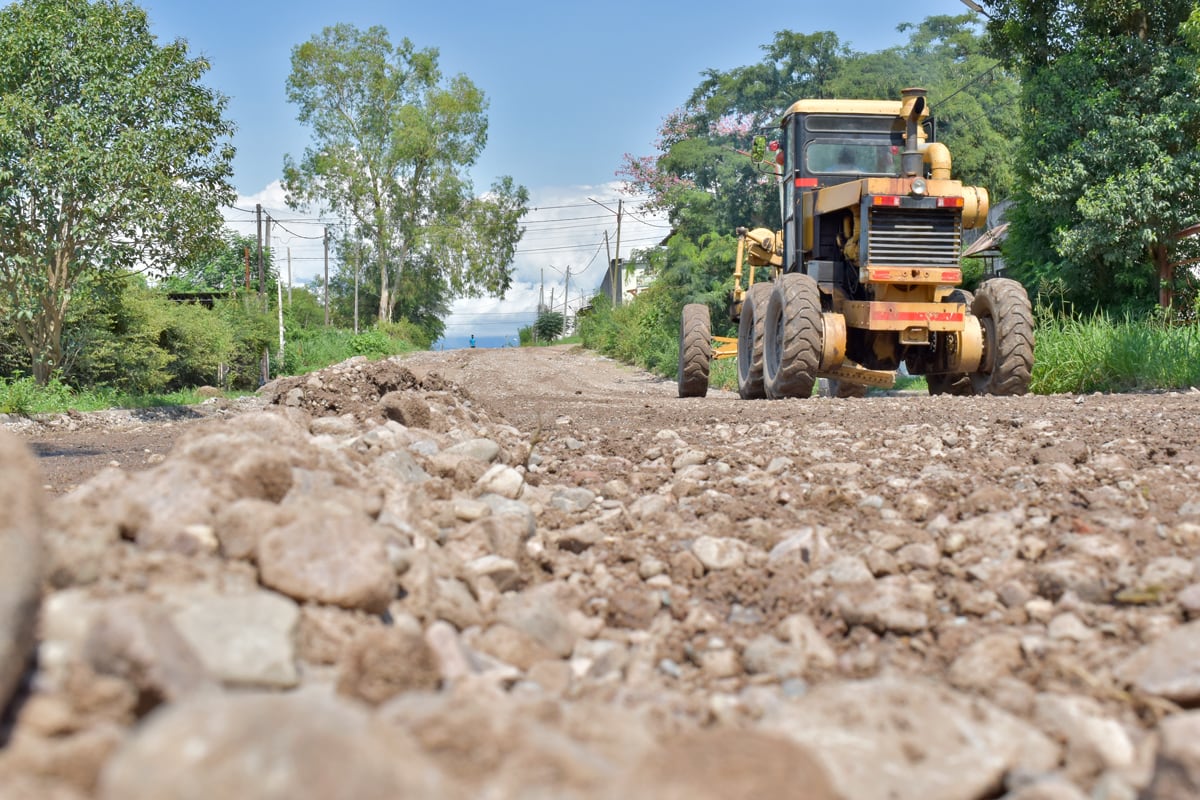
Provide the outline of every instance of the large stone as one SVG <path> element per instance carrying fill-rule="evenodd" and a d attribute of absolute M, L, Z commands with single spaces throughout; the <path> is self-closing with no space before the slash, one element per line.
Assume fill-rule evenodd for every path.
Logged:
<path fill-rule="evenodd" d="M 1117 676 L 1142 692 L 1163 697 L 1183 705 L 1193 705 L 1200 701 L 1200 621 L 1194 621 L 1173 630 L 1136 652 L 1118 667 Z"/>
<path fill-rule="evenodd" d="M 314 692 L 285 695 L 235 694 L 214 696 L 169 706 L 149 720 L 103 769 L 98 794 L 99 800 L 192 800 L 196 798 L 238 798 L 242 800 L 393 800 L 397 798 L 459 797 L 428 758 L 398 729 L 376 723 L 360 708 Z"/>
<path fill-rule="evenodd" d="M 841 800 L 827 774 L 812 750 L 787 739 L 750 730 L 714 729 L 681 736 L 650 752 L 629 772 L 622 790 L 613 797 L 652 798 L 659 800 L 726 800 L 730 798 L 796 798 L 800 800 Z"/>
<path fill-rule="evenodd" d="M 481 493 L 492 493 L 508 499 L 515 499 L 519 497 L 524 489 L 524 476 L 516 470 L 503 464 L 494 464 L 476 481 Z"/>
<path fill-rule="evenodd" d="M 1106 770 L 1123 770 L 1133 766 L 1135 755 L 1134 744 L 1120 722 L 1106 715 L 1099 703 L 1089 697 L 1044 693 L 1037 696 L 1035 704 L 1035 720 L 1043 731 L 1066 743 L 1065 760 L 1068 774 L 1082 782 L 1093 778 Z"/>
<path fill-rule="evenodd" d="M 495 461 L 500 451 L 500 445 L 490 439 L 476 438 L 453 445 L 445 449 L 444 453 L 472 458 L 489 463 Z"/>
<path fill-rule="evenodd" d="M 557 656 L 568 657 L 573 650 L 577 636 L 568 616 L 570 605 L 564 601 L 564 593 L 571 591 L 561 584 L 549 583 L 524 592 L 505 596 L 497 609 L 496 619 L 501 622 L 526 634 Z"/>
<path fill-rule="evenodd" d="M 295 601 L 273 592 L 262 591 L 241 595 L 222 595 L 203 591 L 188 595 L 182 608 L 172 615 L 175 626 L 199 656 L 211 676 L 232 687 L 269 688 L 292 688 L 298 683 L 294 640 L 300 614 Z"/>
<path fill-rule="evenodd" d="M 842 797 L 858 800 L 975 800 L 996 796 L 1008 772 L 1017 769 L 1039 772 L 1048 770 L 1058 763 L 1058 747 L 1035 728 L 986 702 L 918 679 L 884 677 L 865 681 L 824 684 L 797 701 L 772 708 L 761 724 L 762 729 L 787 735 L 816 755 Z"/>
<path fill-rule="evenodd" d="M 24 446 L 6 434 L 0 434 L 0 523 L 0 710 L 5 706 L 25 670 L 33 645 L 45 558 L 40 533 L 46 522 L 39 467 Z"/>
<path fill-rule="evenodd" d="M 702 536 L 693 541 L 691 551 L 704 567 L 709 570 L 717 570 L 736 569 L 745 563 L 746 544 L 740 540 L 723 537 Z"/>
<path fill-rule="evenodd" d="M 166 608 L 137 595 L 108 601 L 97 613 L 83 646 L 83 657 L 95 672 L 124 679 L 138 691 L 142 708 L 149 709 L 163 701 L 176 701 L 193 693 L 213 688 L 214 684 L 198 655 L 174 626 Z"/>
<path fill-rule="evenodd" d="M 1200 797 L 1200 710 L 1168 716 L 1160 725 L 1160 742 L 1151 783 L 1142 796 L 1144 800 L 1178 800 Z"/>
<path fill-rule="evenodd" d="M 867 585 L 851 588 L 836 597 L 836 607 L 848 625 L 864 625 L 880 634 L 889 632 L 908 635 L 925 630 L 929 625 L 929 618 L 924 607 L 929 599 L 919 589 L 921 585 L 901 576 L 891 576 Z"/>
<path fill-rule="evenodd" d="M 337 689 L 340 694 L 358 699 L 371 705 L 377 705 L 405 691 L 436 689 L 440 683 L 439 663 L 434 652 L 426 642 L 419 630 L 412 631 L 395 627 L 364 629 L 350 644 L 340 664 Z"/>
<path fill-rule="evenodd" d="M 1023 662 L 1019 639 L 1013 634 L 1002 633 L 988 636 L 975 642 L 956 658 L 949 669 L 947 677 L 950 683 L 957 688 L 985 691 L 1004 678 L 1010 677 Z"/>
<path fill-rule="evenodd" d="M 257 558 L 262 584 L 299 600 L 306 600 L 375 612 L 384 611 L 396 593 L 395 574 L 387 555 L 383 536 L 366 515 L 332 503 L 309 502 L 297 511 L 296 519 L 265 534 L 259 541 Z"/>

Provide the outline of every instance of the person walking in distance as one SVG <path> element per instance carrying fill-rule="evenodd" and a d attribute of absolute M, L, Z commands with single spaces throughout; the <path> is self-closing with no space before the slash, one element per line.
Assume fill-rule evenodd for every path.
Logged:
<path fill-rule="evenodd" d="M 476 340 L 474 334 L 471 334 L 469 338 L 469 348 L 476 348 Z"/>

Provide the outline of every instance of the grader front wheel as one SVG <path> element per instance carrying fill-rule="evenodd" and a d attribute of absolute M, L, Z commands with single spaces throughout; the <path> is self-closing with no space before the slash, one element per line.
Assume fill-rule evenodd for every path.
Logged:
<path fill-rule="evenodd" d="M 712 356 L 711 321 L 709 307 L 703 304 L 689 304 L 684 306 L 682 315 L 679 346 L 678 379 L 678 397 L 704 397 L 708 391 L 710 363 Z"/>
<path fill-rule="evenodd" d="M 744 297 L 739 323 L 737 348 L 738 386 L 739 396 L 744 399 L 761 399 L 766 397 L 764 384 L 763 363 L 765 319 L 773 285 L 769 283 L 757 283 L 749 287 Z"/>
<path fill-rule="evenodd" d="M 979 287 L 971 305 L 972 311 L 984 328 L 984 362 L 978 371 L 970 375 L 972 387 L 975 394 L 1003 395 L 1022 395 L 1027 392 L 1031 378 L 1034 350 L 1034 337 L 1032 309 L 1025 289 L 1020 283 L 1009 279 L 995 278 L 985 282 Z"/>
<path fill-rule="evenodd" d="M 764 332 L 764 383 L 768 398 L 810 397 L 820 364 L 823 332 L 822 312 L 818 284 L 809 276 L 797 273 L 788 273 L 777 278 L 768 304 Z"/>

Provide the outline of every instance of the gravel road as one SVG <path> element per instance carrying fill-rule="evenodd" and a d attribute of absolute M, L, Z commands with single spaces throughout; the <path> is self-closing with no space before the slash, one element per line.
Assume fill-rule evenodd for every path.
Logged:
<path fill-rule="evenodd" d="M 1200 797 L 1200 629 L 1200 392 L 1006 398 L 897 396 L 746 402 L 725 391 L 681 401 L 672 383 L 572 347 L 430 352 L 374 364 L 358 360 L 266 386 L 259 400 L 205 406 L 172 420 L 92 415 L 3 424 L 0 500 L 13 510 L 0 524 L 0 638 L 0 677 L 16 675 L 0 750 L 0 798 L 709 798 L 756 797 L 953 800 Z M 41 457 L 43 476 L 29 467 L 20 440 Z M 45 558 L 15 558 L 39 538 Z"/>

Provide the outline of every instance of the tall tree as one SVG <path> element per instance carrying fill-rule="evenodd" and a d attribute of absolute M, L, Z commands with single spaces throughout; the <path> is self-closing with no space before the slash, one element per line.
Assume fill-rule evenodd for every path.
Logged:
<path fill-rule="evenodd" d="M 200 83 L 208 62 L 190 58 L 183 39 L 160 46 L 150 31 L 145 13 L 130 2 L 115 0 L 20 0 L 0 9 L 0 314 L 9 320 L 30 356 L 35 379 L 44 383 L 63 359 L 62 326 L 75 289 L 84 276 L 98 280 L 134 269 L 165 272 L 192 250 L 216 237 L 222 225 L 218 206 L 232 201 L 230 123 L 223 118 L 226 99 Z"/>
<path fill-rule="evenodd" d="M 393 46 L 385 29 L 377 26 L 365 30 L 339 23 L 293 49 L 287 97 L 299 107 L 299 120 L 312 130 L 313 142 L 299 162 L 286 158 L 283 181 L 293 206 L 323 203 L 352 222 L 371 243 L 379 280 L 378 317 L 392 320 L 399 302 L 403 271 L 433 259 L 453 296 L 502 295 L 510 283 L 512 253 L 521 234 L 519 219 L 527 203 L 527 192 L 505 178 L 489 194 L 477 198 L 466 170 L 476 161 L 486 142 L 487 126 L 485 95 L 464 75 L 445 79 L 439 70 L 437 49 L 418 50 L 407 38 Z M 509 247 L 469 234 L 477 225 L 486 229 L 499 219 L 504 224 L 496 232 Z"/>
<path fill-rule="evenodd" d="M 1195 254 L 1196 240 L 1178 237 L 1180 231 L 1200 220 L 1200 43 L 1189 37 L 1188 19 L 1196 14 L 1192 0 L 1144 0 L 1134 3 L 1109 0 L 1030 2 L 1026 0 L 985 0 L 994 50 L 1019 70 L 1023 79 L 1022 144 L 1017 162 L 1019 188 L 1011 218 L 1008 260 L 1028 283 L 1051 280 L 1076 302 L 1106 306 L 1173 306 L 1177 263 Z"/>
<path fill-rule="evenodd" d="M 218 246 L 190 254 L 167 279 L 163 284 L 167 289 L 175 291 L 212 291 L 233 292 L 241 289 L 258 288 L 257 253 L 258 243 L 254 237 L 226 230 L 223 234 Z M 273 250 L 264 248 L 264 267 L 266 284 L 263 288 L 269 298 L 274 298 L 277 277 L 273 261 Z"/>
<path fill-rule="evenodd" d="M 986 43 L 973 15 L 931 17 L 918 24 L 900 26 L 910 34 L 906 44 L 875 53 L 855 53 L 831 32 L 803 33 L 777 32 L 758 63 L 725 71 L 708 71 L 683 107 L 668 116 L 662 126 L 655 156 L 627 156 L 620 174 L 628 179 L 628 188 L 650 197 L 650 205 L 667 210 L 675 230 L 657 274 L 675 295 L 676 309 L 684 302 L 707 300 L 716 312 L 727 297 L 735 249 L 734 228 L 743 225 L 776 228 L 782 223 L 772 153 L 765 164 L 748 158 L 756 134 L 778 135 L 778 120 L 790 105 L 801 98 L 898 99 L 900 88 L 919 85 L 928 89 L 939 119 L 938 134 L 954 153 L 955 177 L 971 184 L 987 186 L 995 195 L 1007 196 L 1014 180 L 1010 166 L 1016 131 L 1013 110 L 1018 94 L 1015 78 L 984 53 Z M 724 314 L 713 313 L 714 324 L 722 327 Z"/>

